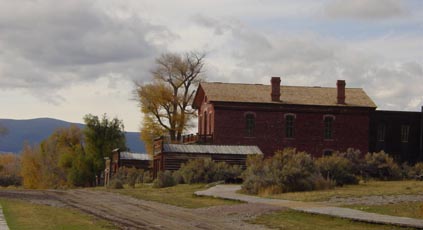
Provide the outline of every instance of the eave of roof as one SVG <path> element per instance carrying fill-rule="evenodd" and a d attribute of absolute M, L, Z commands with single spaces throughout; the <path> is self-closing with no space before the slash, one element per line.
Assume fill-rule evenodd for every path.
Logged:
<path fill-rule="evenodd" d="M 129 160 L 147 160 L 147 161 L 152 159 L 151 156 L 145 153 L 141 153 L 127 152 L 121 152 L 120 155 L 120 159 Z"/>
<path fill-rule="evenodd" d="M 375 104 L 365 92 L 360 88 L 346 88 L 346 104 L 337 104 L 337 89 L 328 87 L 314 87 L 292 86 L 281 86 L 281 101 L 272 101 L 270 96 L 271 86 L 269 85 L 247 84 L 225 83 L 200 83 L 201 90 L 203 90 L 209 101 L 218 102 L 258 103 L 267 104 L 294 105 L 308 105 L 325 106 L 348 107 L 361 107 L 376 108 Z"/>
<path fill-rule="evenodd" d="M 235 154 L 244 155 L 259 154 L 263 154 L 261 150 L 256 146 L 229 145 L 197 145 L 177 144 L 163 144 L 163 152 L 182 153 L 187 153 L 220 154 Z"/>

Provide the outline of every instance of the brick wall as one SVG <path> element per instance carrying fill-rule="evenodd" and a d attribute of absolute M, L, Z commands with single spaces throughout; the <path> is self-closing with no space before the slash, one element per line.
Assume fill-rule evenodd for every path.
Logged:
<path fill-rule="evenodd" d="M 275 151 L 288 147 L 294 147 L 301 151 L 305 151 L 315 156 L 321 156 L 325 150 L 338 150 L 343 151 L 351 147 L 361 150 L 364 153 L 368 152 L 369 128 L 369 117 L 370 109 L 337 107 L 301 106 L 279 105 L 251 105 L 232 103 L 215 103 L 213 107 L 205 106 L 204 108 L 213 108 L 213 126 L 214 144 L 235 145 L 257 145 L 268 156 L 272 155 Z M 325 140 L 324 135 L 324 115 L 333 115 L 334 119 L 333 124 L 333 138 L 329 140 Z M 286 138 L 285 133 L 285 114 L 294 115 L 294 138 Z M 253 114 L 255 117 L 255 122 L 254 135 L 249 137 L 246 133 L 246 122 L 245 118 L 246 114 Z"/>

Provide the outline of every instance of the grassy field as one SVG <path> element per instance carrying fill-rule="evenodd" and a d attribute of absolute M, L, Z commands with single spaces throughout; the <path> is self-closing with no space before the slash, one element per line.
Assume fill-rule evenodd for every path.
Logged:
<path fill-rule="evenodd" d="M 410 195 L 423 194 L 423 181 L 394 181 L 390 182 L 376 181 L 370 181 L 356 185 L 349 185 L 331 190 L 287 193 L 268 196 L 267 197 L 278 199 L 282 199 L 304 201 L 326 201 L 333 197 L 355 197 L 379 195 L 397 195 L 408 194 Z M 256 223 L 267 223 L 271 227 L 276 227 L 280 229 L 311 229 L 315 230 L 320 229 L 398 229 L 398 227 L 394 227 L 364 224 L 341 219 L 324 216 L 307 214 L 290 211 L 288 212 L 280 212 L 262 216 L 255 220 Z M 416 218 L 423 218 L 423 204 L 420 202 L 404 203 L 368 206 L 364 205 L 349 205 L 344 207 L 351 208 L 368 212 L 397 216 Z M 309 226 L 308 223 L 314 223 Z"/>
<path fill-rule="evenodd" d="M 356 197 L 376 195 L 389 195 L 412 194 L 423 194 L 423 181 L 388 181 L 390 182 L 382 181 L 370 181 L 365 183 L 361 183 L 358 185 L 349 185 L 341 187 L 336 188 L 331 190 L 315 191 L 305 192 L 296 192 L 279 194 L 275 195 L 267 196 L 266 197 L 278 199 L 282 199 L 302 201 L 326 201 L 333 197 Z"/>
<path fill-rule="evenodd" d="M 54 230 L 58 229 L 65 230 L 77 230 L 81 229 L 88 230 L 93 230 L 118 229 L 105 221 L 98 220 L 92 217 L 70 209 L 40 205 L 13 199 L 0 199 L 0 204 L 2 205 L 4 214 L 10 229 L 15 230 L 35 230 L 39 229 L 48 230 Z"/>
<path fill-rule="evenodd" d="M 154 201 L 187 208 L 197 208 L 221 205 L 239 204 L 240 202 L 235 201 L 225 200 L 208 197 L 199 197 L 192 194 L 196 191 L 202 190 L 206 189 L 204 184 L 196 184 L 192 185 L 182 184 L 172 187 L 164 188 L 154 188 L 150 185 L 142 184 L 137 184 L 136 188 L 130 188 L 126 187 L 123 189 L 106 189 L 109 191 L 131 196 L 138 199 Z"/>
<path fill-rule="evenodd" d="M 353 205 L 343 206 L 346 207 L 351 208 L 363 211 L 368 212 L 383 214 L 389 215 L 406 217 L 417 218 L 423 219 L 423 203 L 421 202 L 413 202 L 411 203 L 400 203 L 396 204 L 380 205 L 369 206 L 363 205 Z"/>
<path fill-rule="evenodd" d="M 409 228 L 402 228 L 394 226 L 360 223 L 362 222 L 355 222 L 344 219 L 329 217 L 330 216 L 315 215 L 309 214 L 293 211 L 281 211 L 260 216 L 249 222 L 255 224 L 260 224 L 274 229 L 293 230 L 325 230 L 329 229 L 334 230 L 387 230 L 402 229 L 400 230 L 411 229 Z"/>
<path fill-rule="evenodd" d="M 295 230 L 300 229 L 309 230 L 343 229 L 341 230 L 367 229 L 371 230 L 382 229 L 407 229 L 394 226 L 377 225 L 351 221 L 343 219 L 320 215 L 315 215 L 292 211 L 282 211 L 260 216 L 250 222 L 256 224 L 262 224 L 272 228 L 288 230 Z M 269 196 L 275 198 L 308 201 L 325 201 L 335 196 L 340 197 L 354 197 L 374 195 L 423 194 L 423 182 L 417 181 L 402 181 L 388 182 L 373 181 L 356 185 L 346 186 L 333 190 L 306 192 L 288 193 Z M 135 189 L 131 188 L 119 189 L 106 189 L 109 191 L 115 192 L 141 199 L 155 201 L 178 206 L 192 208 L 196 208 L 219 205 L 238 204 L 236 202 L 205 197 L 196 197 L 192 193 L 199 190 L 205 189 L 205 185 L 180 185 L 173 187 L 157 189 L 153 188 L 149 185 L 138 185 Z M 422 218 L 423 213 L 420 204 L 414 203 L 409 204 L 393 204 L 381 206 L 347 206 L 349 207 L 365 211 L 378 213 L 392 215 Z"/>

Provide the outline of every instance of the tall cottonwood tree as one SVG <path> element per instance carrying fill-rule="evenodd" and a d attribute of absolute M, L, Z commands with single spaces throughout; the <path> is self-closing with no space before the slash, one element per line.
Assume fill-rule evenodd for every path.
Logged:
<path fill-rule="evenodd" d="M 85 150 L 87 154 L 91 160 L 92 164 L 92 172 L 99 177 L 101 173 L 105 167 L 105 162 L 104 157 L 111 157 L 112 150 L 118 148 L 122 150 L 126 150 L 126 141 L 123 122 L 117 118 L 109 119 L 105 113 L 101 118 L 100 117 L 89 114 L 84 117 L 84 121 L 86 125 L 84 129 L 85 139 Z"/>
<path fill-rule="evenodd" d="M 190 107 L 194 96 L 194 90 L 201 80 L 203 80 L 202 71 L 204 64 L 204 59 L 205 55 L 193 52 L 180 55 L 171 53 L 162 54 L 156 61 L 156 65 L 152 72 L 153 80 L 151 83 L 143 84 L 137 83 L 137 99 L 141 106 L 141 111 L 144 115 L 143 124 L 141 130 L 141 138 L 145 143 L 148 150 L 152 148 L 152 139 L 158 135 L 167 133 L 172 141 L 180 140 L 182 134 L 188 126 L 189 120 L 195 116 L 195 111 Z"/>

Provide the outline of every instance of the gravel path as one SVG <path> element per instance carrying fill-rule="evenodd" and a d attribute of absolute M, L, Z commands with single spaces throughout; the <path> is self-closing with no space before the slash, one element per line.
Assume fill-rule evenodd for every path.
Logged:
<path fill-rule="evenodd" d="M 370 213 L 352 209 L 329 206 L 323 203 L 303 202 L 274 199 L 270 199 L 251 196 L 236 193 L 237 190 L 240 190 L 240 186 L 234 185 L 218 185 L 216 186 L 204 191 L 199 191 L 195 193 L 198 195 L 209 196 L 221 198 L 237 200 L 257 204 L 265 204 L 288 208 L 299 211 L 309 213 L 326 215 L 371 223 L 386 224 L 423 229 L 423 220 L 410 218 L 385 215 Z"/>
<path fill-rule="evenodd" d="M 0 190 L 0 197 L 15 198 L 26 200 L 31 202 L 63 207 L 63 206 L 72 207 L 84 212 L 109 221 L 121 229 L 188 229 L 226 229 L 243 230 L 268 229 L 263 226 L 249 224 L 244 221 L 261 214 L 282 209 L 282 207 L 278 207 L 266 205 L 243 204 L 227 206 L 220 206 L 208 208 L 192 209 L 182 208 L 155 202 L 141 200 L 118 194 L 101 191 L 80 189 L 75 190 Z"/>

